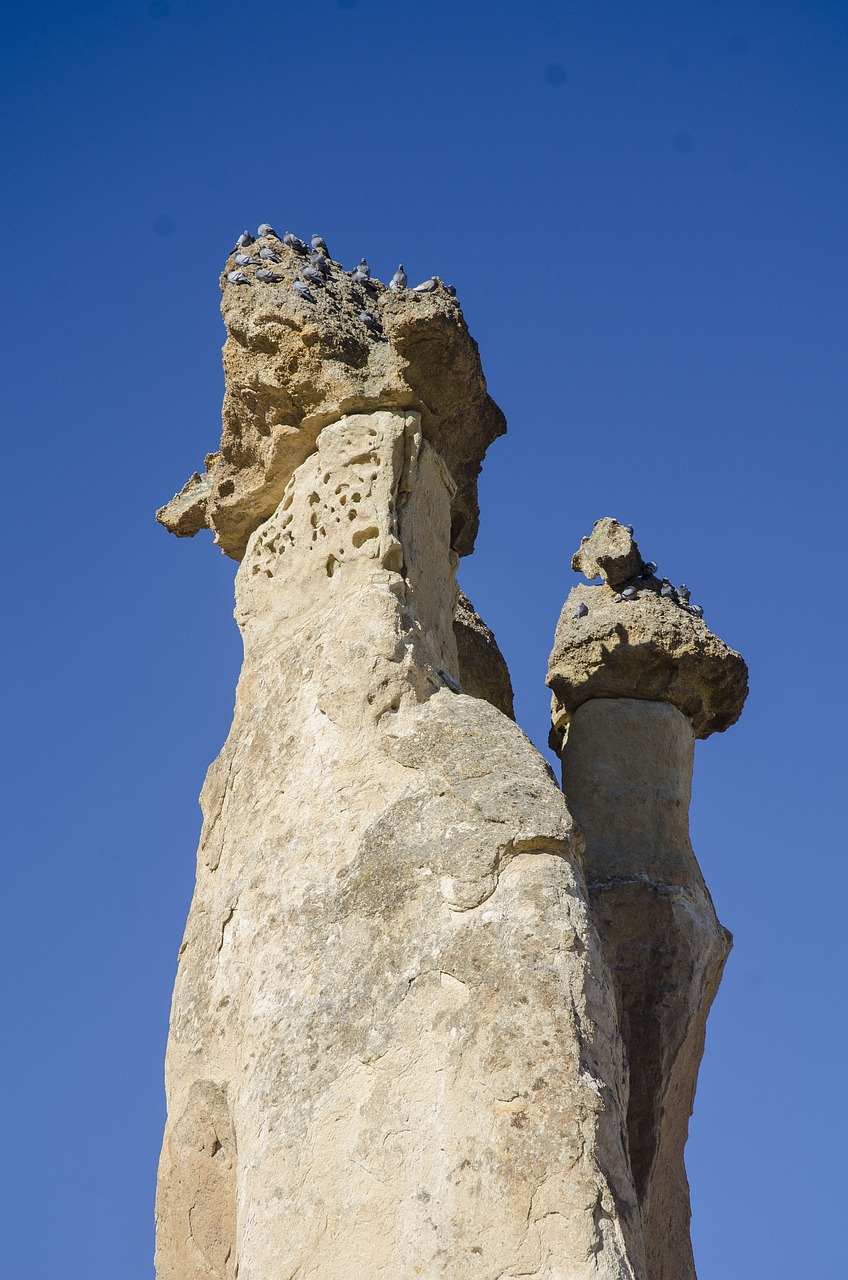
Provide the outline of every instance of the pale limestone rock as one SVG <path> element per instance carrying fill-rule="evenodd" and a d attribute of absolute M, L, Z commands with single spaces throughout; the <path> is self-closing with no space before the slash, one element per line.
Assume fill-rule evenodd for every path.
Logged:
<path fill-rule="evenodd" d="M 579 706 L 593 698 L 634 698 L 672 703 L 689 719 L 698 739 L 727 728 L 739 718 L 747 693 L 747 668 L 743 658 L 709 630 L 708 625 L 671 600 L 662 598 L 655 583 L 640 583 L 636 600 L 616 600 L 616 593 L 607 586 L 578 585 L 571 590 L 561 613 L 550 658 L 547 682 L 552 691 L 553 746 L 561 737 L 565 727 Z M 573 614 L 580 603 L 587 605 L 588 615 L 576 619 Z"/>
<path fill-rule="evenodd" d="M 598 699 L 581 704 L 569 724 L 562 752 L 564 791 L 585 838 L 585 869 L 593 915 L 617 983 L 620 1027 L 627 1053 L 630 1087 L 627 1120 L 631 1166 L 641 1209 L 646 1251 L 646 1280 L 695 1280 L 689 1230 L 689 1192 L 683 1156 L 703 1048 L 706 1021 L 732 941 L 720 924 L 690 844 L 688 819 L 695 738 L 687 718 L 670 704 L 628 699 Z"/>
<path fill-rule="evenodd" d="M 513 689 L 507 665 L 498 647 L 493 633 L 474 609 L 468 597 L 460 590 L 454 612 L 453 627 L 457 647 L 460 681 L 464 692 L 485 699 L 514 720 Z"/>
<path fill-rule="evenodd" d="M 572 559 L 572 569 L 576 572 L 581 572 L 590 580 L 600 576 L 611 587 L 616 588 L 637 576 L 642 568 L 642 558 L 637 544 L 630 530 L 611 517 L 604 517 L 594 525 L 591 535 L 582 539 L 580 547 Z"/>
<path fill-rule="evenodd" d="M 450 545 L 455 482 L 414 412 L 380 411 L 341 417 L 317 434 L 312 454 L 292 471 L 275 511 L 253 532 L 236 580 L 237 616 L 246 649 L 231 732 L 205 783 L 197 882 L 177 974 L 167 1058 L 168 1118 L 157 1197 L 159 1280 L 346 1280 L 361 1277 L 437 1280 L 640 1280 L 645 1275 L 641 1220 L 624 1141 L 628 1093 L 612 987 L 589 915 L 572 818 L 547 766 L 514 723 L 483 699 L 450 691 L 461 675 L 453 626 L 456 556 Z"/>
<path fill-rule="evenodd" d="M 247 286 L 228 283 L 227 274 L 236 265 L 230 259 L 221 275 L 222 313 L 228 334 L 223 353 L 226 380 L 221 451 L 208 457 L 203 493 L 194 478 L 156 517 L 177 536 L 191 536 L 206 525 L 225 554 L 241 560 L 250 534 L 275 511 L 290 476 L 314 449 L 321 428 L 345 413 L 397 407 L 420 412 L 423 433 L 448 464 L 456 486 L 452 502 L 452 544 L 461 556 L 471 552 L 478 527 L 477 478 L 487 446 L 506 430 L 502 412 L 488 395 L 476 343 L 469 333 L 457 300 L 439 283 L 431 294 L 389 290 L 375 279 L 367 289 L 354 281 L 334 262 L 327 284 L 313 287 L 314 303 L 298 298 L 291 286 L 306 262 L 296 251 L 268 236 L 267 242 L 283 260 L 274 269 L 284 280 L 271 285 L 252 279 Z M 382 334 L 369 333 L 359 317 L 364 308 L 382 325 Z"/>

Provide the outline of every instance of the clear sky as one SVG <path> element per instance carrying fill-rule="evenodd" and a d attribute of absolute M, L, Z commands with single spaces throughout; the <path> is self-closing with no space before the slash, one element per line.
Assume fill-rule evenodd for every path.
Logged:
<path fill-rule="evenodd" d="M 714 629 L 748 658 L 752 690 L 741 724 L 697 747 L 692 836 L 720 915 L 737 939 L 711 1019 L 688 1155 L 699 1280 L 843 1280 L 845 1176 L 845 545 L 848 162 L 848 3 L 823 0 L 545 0 L 328 0 L 266 4 L 192 0 L 46 2 L 6 7 L 1 54 L 3 204 L 2 412 L 7 570 L 3 705 L 5 1050 L 2 1056 L 4 1272 L 17 1280 L 152 1280 L 152 1200 L 164 1112 L 162 1065 L 176 955 L 191 895 L 202 776 L 227 734 L 241 647 L 231 613 L 234 566 L 204 537 L 178 543 L 152 517 L 219 441 L 222 386 L 218 274 L 238 232 L 265 220 L 303 235 L 319 230 L 346 266 L 365 256 L 384 280 L 402 260 L 414 281 L 436 273 L 454 282 L 510 433 L 492 447 L 483 472 L 481 538 L 459 576 L 511 663 L 520 723 L 542 749 L 547 731 L 546 659 L 578 540 L 602 514 L 633 523 L 642 549 L 675 581 L 688 581 Z"/>

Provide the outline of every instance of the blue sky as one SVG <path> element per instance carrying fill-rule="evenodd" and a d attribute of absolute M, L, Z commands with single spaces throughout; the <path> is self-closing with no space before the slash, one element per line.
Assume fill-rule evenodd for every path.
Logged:
<path fill-rule="evenodd" d="M 364 255 L 384 280 L 402 259 L 414 280 L 436 273 L 454 282 L 510 433 L 493 446 L 481 477 L 482 533 L 460 580 L 496 633 L 512 669 L 520 724 L 543 749 L 547 731 L 546 659 L 578 539 L 605 513 L 634 524 L 643 552 L 692 589 L 714 629 L 748 658 L 752 690 L 741 724 L 697 747 L 692 836 L 720 915 L 737 940 L 712 1017 L 688 1154 L 699 1280 L 842 1280 L 845 1262 L 835 1219 L 845 1193 L 844 836 L 846 359 L 848 167 L 848 3 L 725 3 L 342 0 L 274 4 L 75 2 L 9 10 L 0 55 L 4 267 L 2 329 L 7 621 L 2 633 L 6 860 L 3 1204 L 7 1274 L 32 1280 L 152 1280 L 152 1200 L 163 1115 L 162 1064 L 175 959 L 192 887 L 200 784 L 228 729 L 241 648 L 231 613 L 234 566 L 204 538 L 177 543 L 152 517 L 219 441 L 221 388 L 218 274 L 237 233 L 262 221 L 324 235 L 347 266 Z"/>

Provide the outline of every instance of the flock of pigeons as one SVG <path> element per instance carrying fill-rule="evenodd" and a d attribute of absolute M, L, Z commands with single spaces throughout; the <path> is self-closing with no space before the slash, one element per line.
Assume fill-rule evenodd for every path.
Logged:
<path fill-rule="evenodd" d="M 690 589 L 686 584 L 675 587 L 668 578 L 662 578 L 659 582 L 659 594 L 661 598 L 669 600 L 676 604 L 697 619 L 703 619 L 704 613 L 702 606 L 690 603 Z M 651 583 L 650 590 L 656 595 L 657 571 L 658 567 L 655 561 L 643 562 L 637 580 Z M 639 597 L 639 587 L 630 584 L 614 597 L 615 602 L 633 601 Z M 587 616 L 589 612 L 588 606 L 581 602 L 574 611 L 572 617 L 577 619 Z M 622 526 L 633 536 L 633 526 Z"/>
<path fill-rule="evenodd" d="M 244 268 L 255 267 L 254 278 L 266 285 L 284 282 L 286 276 L 272 269 L 283 260 L 270 240 L 286 246 L 305 261 L 292 282 L 292 291 L 305 302 L 316 303 L 313 288 L 320 288 L 331 278 L 333 265 L 325 239 L 314 233 L 309 245 L 288 230 L 281 238 L 269 224 L 260 224 L 256 237 L 246 230 L 239 236 L 234 251 L 236 269 L 227 273 L 227 281 L 235 286 L 251 284 L 251 277 Z M 383 284 L 371 280 L 370 268 L 364 256 L 353 270 L 345 273 L 368 294 L 375 296 Z M 456 288 L 451 285 L 444 285 L 435 276 L 411 288 L 415 294 L 434 293 L 442 286 L 452 297 L 456 297 Z M 370 310 L 362 309 L 359 315 L 360 322 L 373 336 L 383 333 L 380 321 Z M 394 292 L 408 289 L 408 278 L 401 263 L 387 286 Z"/>

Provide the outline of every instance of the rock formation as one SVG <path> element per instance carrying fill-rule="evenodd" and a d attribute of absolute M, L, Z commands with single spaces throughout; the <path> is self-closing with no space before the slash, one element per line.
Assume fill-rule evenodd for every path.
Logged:
<path fill-rule="evenodd" d="M 547 680 L 553 692 L 553 742 L 562 754 L 564 794 L 585 839 L 584 866 L 592 915 L 615 980 L 619 1024 L 626 1048 L 630 1089 L 627 1119 L 631 1167 L 641 1210 L 648 1280 L 691 1280 L 695 1274 L 689 1234 L 690 1207 L 683 1155 L 703 1047 L 706 1020 L 732 940 L 719 923 L 690 843 L 688 818 L 695 739 L 725 728 L 739 718 L 747 691 L 747 672 L 742 658 L 711 633 L 675 591 L 665 591 L 653 573 L 638 574 L 643 562 L 631 533 L 612 519 L 600 521 L 574 558 L 574 568 L 604 578 L 603 586 L 577 586 L 569 594 L 558 624 Z M 636 598 L 623 597 L 629 586 Z"/>
<path fill-rule="evenodd" d="M 158 1280 L 408 1280 L 513 1280 L 671 1280 L 670 1252 L 656 1242 L 659 1220 L 682 1224 L 680 1160 L 705 1013 L 725 952 L 684 831 L 693 714 L 701 730 L 721 726 L 715 691 L 729 682 L 704 672 L 718 657 L 698 630 L 706 655 L 689 682 L 667 676 L 664 706 L 585 686 L 563 635 L 556 732 L 566 739 L 567 792 L 587 829 L 590 898 L 582 870 L 581 839 L 550 768 L 512 720 L 511 683 L 493 636 L 455 584 L 459 555 L 471 551 L 477 525 L 476 480 L 487 445 L 504 429 L 456 300 L 438 284 L 424 296 L 353 279 L 329 261 L 311 302 L 293 291 L 304 257 L 269 234 L 279 281 L 264 284 L 249 267 L 236 284 L 232 259 L 222 277 L 226 384 L 222 448 L 158 516 L 179 537 L 208 527 L 238 565 L 235 609 L 245 648 L 231 731 L 204 784 L 196 887 L 177 970 L 166 1065 L 168 1115 L 157 1189 Z M 668 741 L 662 777 L 648 754 L 623 776 L 657 791 L 628 840 L 619 842 L 620 814 L 594 814 L 585 778 L 599 778 L 618 802 L 612 774 L 623 768 L 594 709 L 646 708 L 627 723 L 634 752 Z M 655 944 L 677 994 L 666 1010 L 641 957 Z"/>

